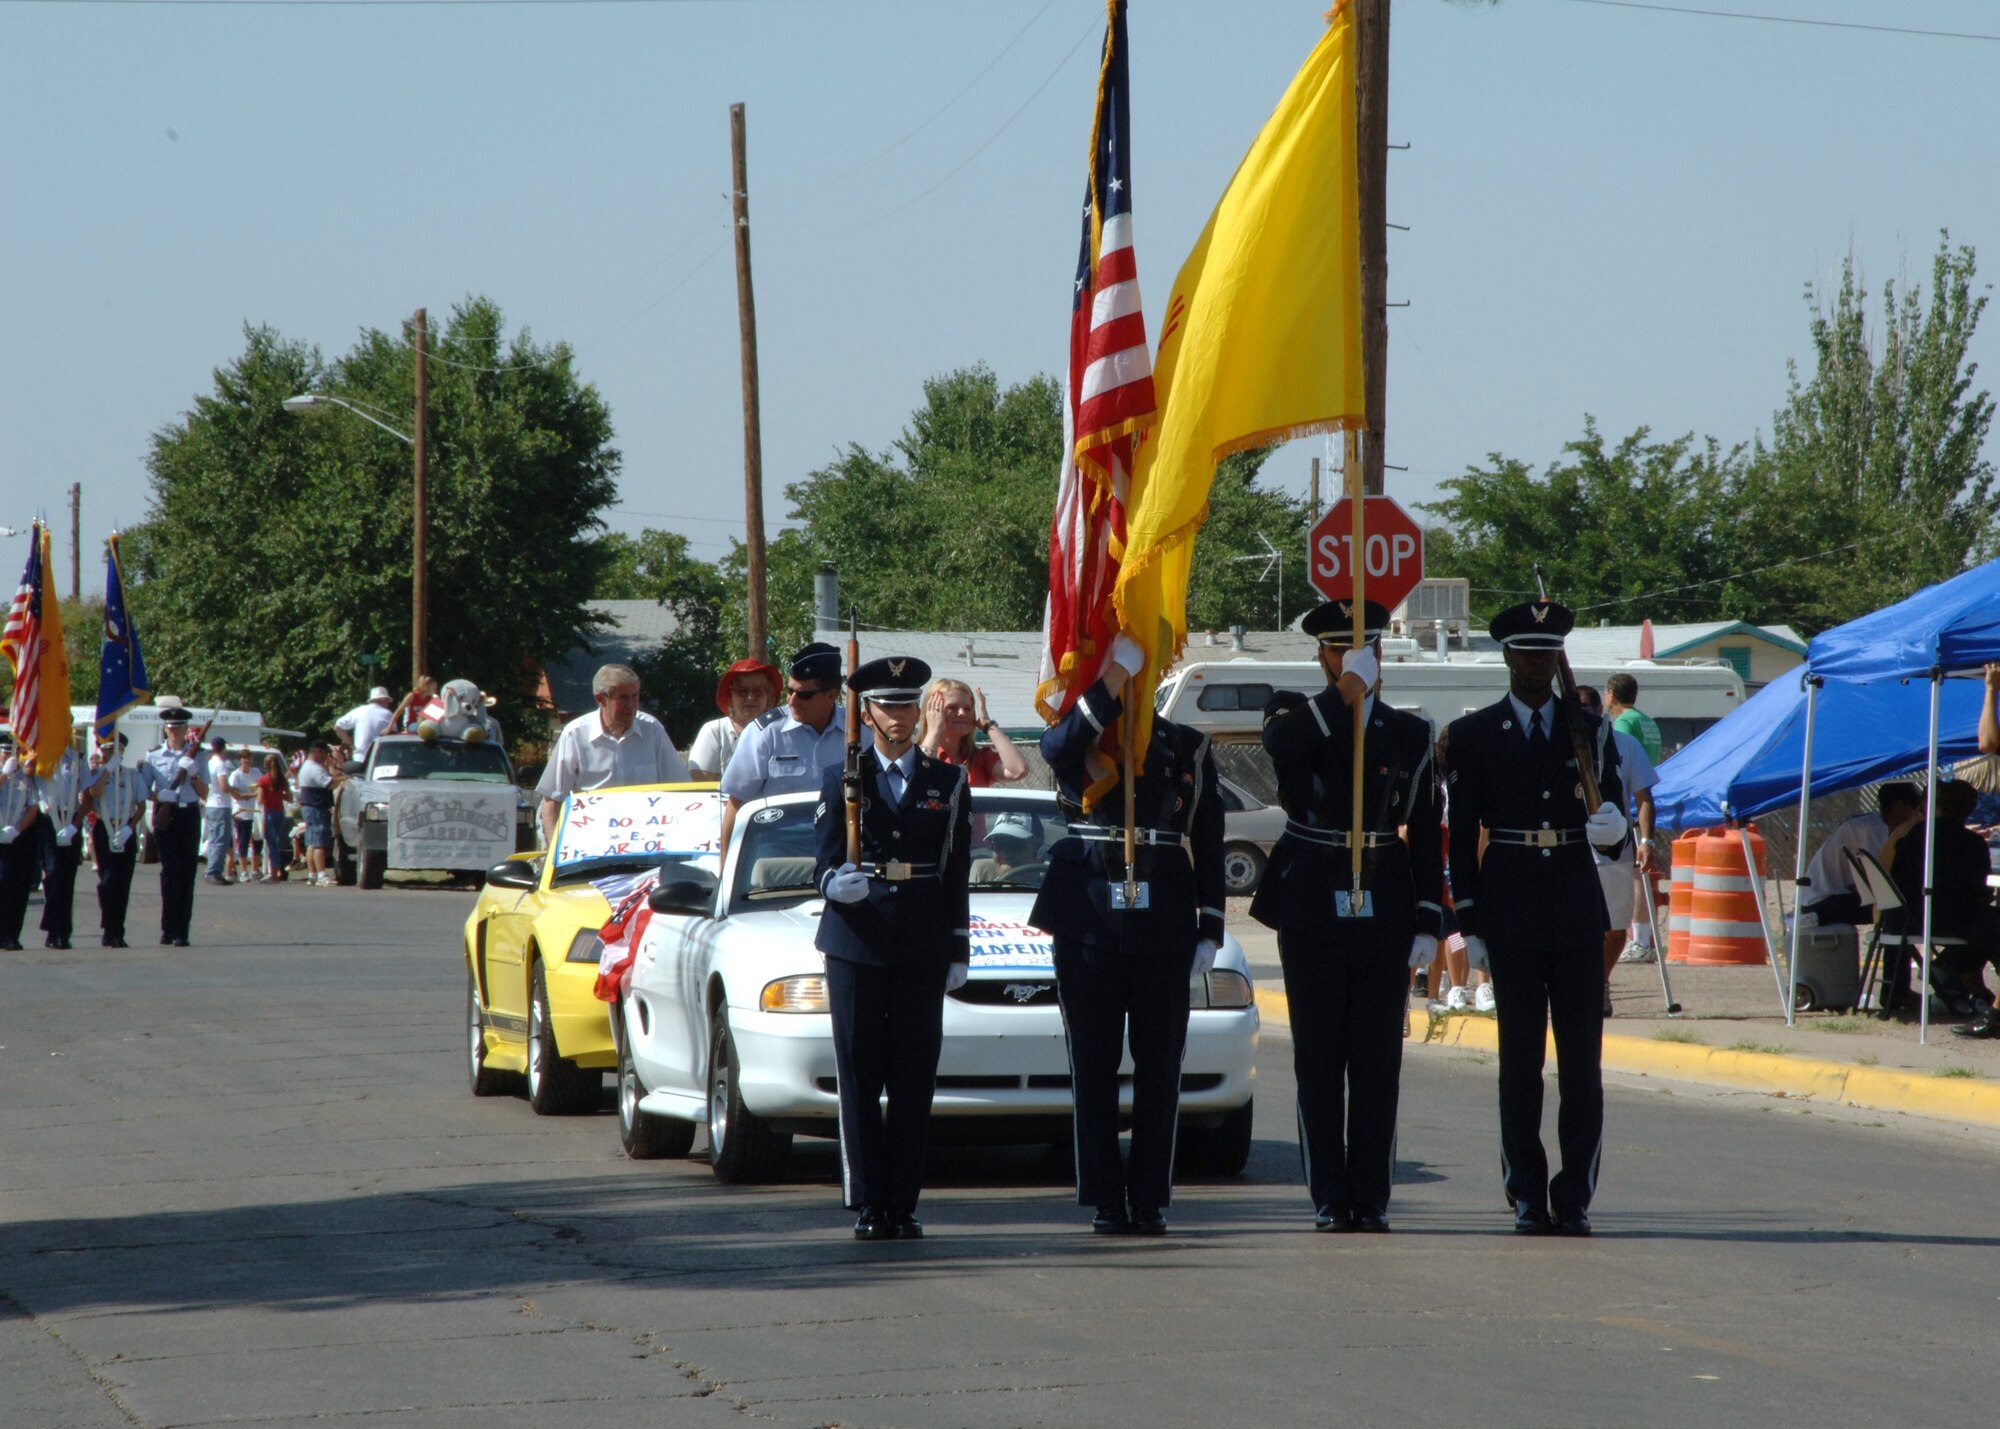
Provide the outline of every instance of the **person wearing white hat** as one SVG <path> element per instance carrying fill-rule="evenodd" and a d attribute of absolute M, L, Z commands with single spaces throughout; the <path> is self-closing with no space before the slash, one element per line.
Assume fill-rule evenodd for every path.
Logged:
<path fill-rule="evenodd" d="M 389 726 L 393 717 L 394 700 L 387 688 L 377 685 L 370 690 L 368 700 L 335 720 L 335 727 L 350 736 L 354 760 L 365 761 L 369 747 Z"/>

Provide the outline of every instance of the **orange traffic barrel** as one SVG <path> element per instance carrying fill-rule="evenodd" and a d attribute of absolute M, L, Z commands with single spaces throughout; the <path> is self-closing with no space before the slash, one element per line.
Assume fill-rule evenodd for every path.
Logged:
<path fill-rule="evenodd" d="M 1671 869 L 1668 902 L 1669 908 L 1667 950 L 1669 962 L 1686 963 L 1690 920 L 1692 915 L 1696 853 L 1696 841 L 1704 831 L 1690 829 L 1674 841 L 1671 853 Z"/>
<path fill-rule="evenodd" d="M 1755 881 L 1765 876 L 1767 865 L 1764 842 L 1754 829 L 1745 826 L 1755 868 L 1746 866 L 1743 837 L 1734 829 L 1707 830 L 1696 839 L 1693 883 L 1685 961 L 1692 965 L 1762 964 L 1767 961 L 1766 931 Z"/>

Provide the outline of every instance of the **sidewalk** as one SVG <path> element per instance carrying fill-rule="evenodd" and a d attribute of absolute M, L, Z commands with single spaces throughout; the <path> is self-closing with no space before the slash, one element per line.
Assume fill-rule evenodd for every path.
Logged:
<path fill-rule="evenodd" d="M 1604 1067 L 1609 1070 L 1726 1086 L 1796 1099 L 1819 1100 L 1987 1125 L 2000 1125 L 2000 1039 L 1970 1039 L 1954 1034 L 1958 1020 L 1932 1020 L 1928 1043 L 1920 1045 L 1914 1014 L 1882 1023 L 1870 1011 L 1841 1016 L 1820 1012 L 1799 1014 L 1793 1027 L 1785 1024 L 1776 980 L 1769 965 L 1704 967 L 1668 964 L 1668 976 L 1682 1015 L 1667 1015 L 1656 964 L 1621 964 L 1612 975 L 1614 1014 L 1605 1024 Z M 1289 1024 L 1274 933 L 1251 921 L 1233 898 L 1228 925 L 1250 959 L 1259 1007 L 1269 1021 Z M 1492 1050 L 1497 1046 L 1492 1017 L 1476 1014 L 1429 1015 L 1421 999 L 1411 998 L 1411 1044 Z"/>

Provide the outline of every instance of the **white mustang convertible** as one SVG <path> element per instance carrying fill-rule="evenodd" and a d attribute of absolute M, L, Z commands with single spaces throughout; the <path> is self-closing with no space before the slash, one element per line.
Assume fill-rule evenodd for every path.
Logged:
<path fill-rule="evenodd" d="M 689 855 L 663 867 L 633 953 L 629 982 L 618 1008 L 620 1140 L 633 1158 L 687 1155 L 697 1125 L 707 1125 L 712 1169 L 725 1182 L 765 1181 L 782 1173 L 795 1134 L 837 1137 L 837 1095 L 823 959 L 812 942 L 824 905 L 814 887 L 814 795 L 787 795 L 744 806 L 725 856 Z M 1048 935 L 1027 922 L 1050 847 L 1066 830 L 1052 794 L 978 789 L 972 799 L 971 979 L 946 999 L 933 1137 L 1070 1143 L 1070 1071 Z M 1224 1175 L 1241 1171 L 1250 1149 L 1258 1021 L 1245 954 L 1227 937 L 1212 972 L 1190 981 L 1190 1025 L 1183 1074 L 1177 1162 L 1185 1169 Z"/>

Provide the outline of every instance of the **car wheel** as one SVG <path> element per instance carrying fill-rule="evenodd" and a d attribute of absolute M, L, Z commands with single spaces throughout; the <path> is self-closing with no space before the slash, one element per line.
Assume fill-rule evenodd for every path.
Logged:
<path fill-rule="evenodd" d="M 696 1128 L 693 1122 L 651 1115 L 639 1110 L 638 1104 L 649 1091 L 639 1076 L 629 1048 L 628 1033 L 620 1038 L 618 1073 L 620 1140 L 625 1153 L 634 1160 L 686 1157 L 692 1147 Z M 623 1015 L 615 1007 L 612 1016 Z"/>
<path fill-rule="evenodd" d="M 568 1115 L 595 1110 L 602 1087 L 601 1073 L 580 1068 L 561 1056 L 553 1034 L 544 967 L 538 959 L 533 969 L 527 1052 L 528 1099 L 533 1110 L 540 1115 Z"/>
<path fill-rule="evenodd" d="M 513 1075 L 488 1068 L 487 1063 L 488 1050 L 483 1012 L 479 1001 L 476 981 L 468 971 L 467 1012 L 466 1018 L 468 1043 L 470 1088 L 474 1097 L 488 1097 L 502 1094 L 512 1089 Z"/>
<path fill-rule="evenodd" d="M 717 1178 L 728 1185 L 772 1181 L 781 1174 L 790 1155 L 792 1136 L 775 1132 L 743 1105 L 740 1095 L 741 1070 L 729 1028 L 727 1005 L 717 1006 L 712 1020 L 709 1065 L 709 1133 L 711 1165 Z"/>
<path fill-rule="evenodd" d="M 1238 842 L 1227 844 L 1224 849 L 1223 866 L 1226 892 L 1231 895 L 1248 895 L 1256 890 L 1265 866 L 1265 855 L 1253 845 Z"/>
<path fill-rule="evenodd" d="M 333 870 L 336 882 L 341 886 L 353 886 L 357 879 L 355 851 L 345 840 L 336 828 L 333 834 Z"/>
<path fill-rule="evenodd" d="M 386 868 L 386 850 L 374 850 L 363 848 L 358 852 L 358 885 L 364 889 L 378 889 L 382 887 Z"/>
<path fill-rule="evenodd" d="M 1179 1131 L 1176 1158 L 1179 1167 L 1199 1174 L 1225 1176 L 1239 1175 L 1247 1164 L 1251 1150 L 1255 1098 L 1225 1115 L 1218 1125 L 1210 1126 L 1190 1125 L 1184 1122 Z"/>

